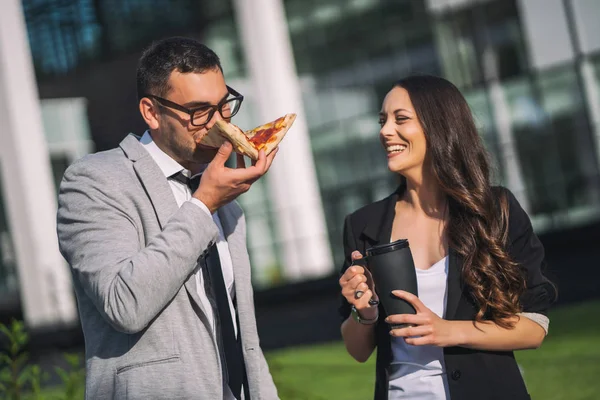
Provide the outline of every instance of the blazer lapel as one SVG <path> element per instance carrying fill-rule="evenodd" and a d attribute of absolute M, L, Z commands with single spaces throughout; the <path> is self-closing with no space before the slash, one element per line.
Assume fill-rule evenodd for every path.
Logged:
<path fill-rule="evenodd" d="M 151 156 L 143 147 L 136 136 L 130 134 L 121 142 L 120 146 L 133 163 L 133 167 L 152 204 L 162 229 L 172 215 L 179 209 L 171 189 L 166 179 L 156 178 L 165 176 Z"/>
<path fill-rule="evenodd" d="M 447 282 L 447 298 L 445 319 L 452 320 L 455 318 L 456 313 L 462 294 L 461 274 L 462 268 L 462 258 L 454 249 L 449 249 L 449 262 Z"/>
<path fill-rule="evenodd" d="M 398 187 L 397 191 L 380 203 L 381 207 L 373 212 L 373 214 L 362 231 L 362 233 L 369 241 L 370 245 L 384 244 L 390 242 L 395 214 L 395 206 L 400 196 L 403 192 L 405 188 L 404 183 Z M 447 282 L 447 296 L 446 313 L 445 318 L 450 320 L 455 317 L 462 294 L 463 289 L 461 275 L 463 259 L 453 248 L 448 250 L 449 264 Z"/>
<path fill-rule="evenodd" d="M 379 208 L 375 210 L 362 231 L 362 233 L 369 241 L 371 245 L 390 243 L 394 219 L 395 217 L 395 207 L 400 195 L 404 189 L 404 185 L 401 185 L 396 191 L 381 202 Z"/>
<path fill-rule="evenodd" d="M 236 299 L 236 309 L 239 320 L 239 332 L 243 348 L 243 353 L 247 371 L 248 385 L 252 389 L 260 386 L 259 378 L 260 374 L 250 372 L 260 370 L 259 347 L 259 342 L 254 313 L 254 305 L 251 287 L 251 268 L 246 245 L 246 229 L 242 211 L 234 201 L 218 211 L 224 235 L 228 243 L 233 269 Z"/>
<path fill-rule="evenodd" d="M 132 134 L 130 134 L 121 142 L 120 146 L 130 160 L 132 161 L 134 170 L 146 192 L 155 211 L 160 227 L 163 228 L 171 217 L 178 209 L 177 203 L 167 180 L 168 179 L 161 179 L 164 175 L 162 171 L 150 155 L 139 141 L 139 138 Z M 198 293 L 195 273 L 190 275 L 184 285 L 189 295 L 193 301 L 203 312 L 204 322 L 210 326 L 208 319 L 206 317 L 207 311 L 200 299 Z M 199 259 L 195 272 L 200 268 L 201 264 Z"/>
<path fill-rule="evenodd" d="M 201 264 L 204 260 L 198 262 L 193 274 L 188 278 L 184 285 L 189 296 L 192 300 L 195 305 L 202 311 L 200 314 L 201 318 L 208 328 L 212 335 L 213 331 L 212 331 L 210 322 L 207 317 L 207 313 L 210 312 L 205 307 L 200 298 L 198 294 L 198 287 L 196 279 L 196 274 L 199 268 L 201 268 Z"/>
<path fill-rule="evenodd" d="M 218 213 L 223 229 L 224 236 L 227 241 L 232 262 L 234 277 L 236 296 L 238 298 L 245 293 L 240 293 L 246 285 L 251 284 L 250 264 L 246 245 L 245 230 L 245 226 L 243 221 L 241 209 L 233 203 L 219 209 Z"/>

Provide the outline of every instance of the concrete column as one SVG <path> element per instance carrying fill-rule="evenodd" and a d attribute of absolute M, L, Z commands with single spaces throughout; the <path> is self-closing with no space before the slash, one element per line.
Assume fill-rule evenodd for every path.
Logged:
<path fill-rule="evenodd" d="M 522 171 L 515 142 L 513 136 L 510 107 L 508 103 L 503 89 L 498 78 L 496 55 L 491 47 L 487 47 L 484 51 L 483 60 L 483 68 L 489 83 L 488 90 L 492 112 L 492 116 L 499 138 L 499 151 L 504 167 L 506 185 L 513 193 L 526 213 L 530 211 L 530 205 L 522 175 Z"/>
<path fill-rule="evenodd" d="M 568 22 L 571 41 L 574 49 L 576 63 L 578 70 L 578 80 L 583 92 L 583 96 L 585 100 L 586 112 L 595 146 L 597 160 L 596 163 L 600 163 L 600 82 L 594 70 L 594 66 L 590 60 L 589 55 L 596 53 L 600 50 L 600 26 L 597 22 L 600 15 L 600 8 L 598 2 L 593 0 L 563 0 L 566 18 Z"/>
<path fill-rule="evenodd" d="M 579 68 L 583 85 L 584 97 L 586 100 L 586 104 L 596 148 L 596 154 L 598 157 L 598 161 L 600 164 L 600 82 L 596 77 L 594 67 L 588 58 L 582 57 L 578 68 Z"/>
<path fill-rule="evenodd" d="M 67 266 L 58 250 L 56 231 L 56 194 L 54 188 L 48 151 L 43 129 L 36 84 L 22 7 L 20 0 L 3 0 L 0 6 L 0 168 L 7 214 L 16 254 L 21 302 L 26 323 L 33 328 L 46 328 L 72 324 L 78 319 L 70 276 Z"/>
<path fill-rule="evenodd" d="M 280 146 L 280 150 L 271 170 L 267 176 L 268 185 L 274 208 L 277 231 L 283 246 L 283 275 L 290 280 L 328 275 L 333 271 L 333 263 L 311 148 L 305 113 L 282 1 L 278 0 L 235 0 L 234 2 L 241 39 L 258 108 L 258 115 L 263 122 L 271 121 L 287 113 L 297 113 L 298 117 Z"/>
<path fill-rule="evenodd" d="M 498 81 L 492 81 L 489 86 L 489 93 L 493 111 L 493 117 L 499 138 L 499 149 L 501 158 L 504 166 L 505 178 L 507 187 L 512 191 L 525 211 L 529 212 L 530 208 L 525 185 L 523 181 L 520 163 L 512 132 L 510 111 L 502 88 Z"/>

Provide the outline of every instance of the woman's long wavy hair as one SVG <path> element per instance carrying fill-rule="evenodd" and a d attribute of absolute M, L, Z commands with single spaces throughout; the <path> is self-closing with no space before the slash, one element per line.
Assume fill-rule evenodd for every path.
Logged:
<path fill-rule="evenodd" d="M 427 143 L 427 156 L 438 184 L 446 195 L 448 203 L 449 219 L 446 230 L 449 246 L 460 254 L 464 261 L 462 273 L 464 281 L 479 309 L 476 317 L 476 321 L 491 320 L 503 327 L 509 328 L 515 325 L 507 319 L 520 311 L 519 299 L 526 286 L 523 271 L 507 254 L 508 224 L 508 200 L 491 189 L 490 180 L 490 162 L 482 141 L 478 133 L 469 107 L 464 97 L 453 84 L 442 78 L 431 76 L 410 76 L 395 83 L 394 87 L 401 87 L 407 90 L 426 137 Z"/>

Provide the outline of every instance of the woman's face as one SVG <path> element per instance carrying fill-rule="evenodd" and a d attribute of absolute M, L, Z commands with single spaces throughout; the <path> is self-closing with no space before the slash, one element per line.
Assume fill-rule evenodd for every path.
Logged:
<path fill-rule="evenodd" d="M 414 109 L 408 93 L 404 88 L 395 87 L 385 97 L 380 114 L 380 139 L 382 144 L 387 152 L 389 170 L 405 176 L 413 171 L 421 171 L 424 162 L 426 151 L 426 138 L 422 127 Z"/>

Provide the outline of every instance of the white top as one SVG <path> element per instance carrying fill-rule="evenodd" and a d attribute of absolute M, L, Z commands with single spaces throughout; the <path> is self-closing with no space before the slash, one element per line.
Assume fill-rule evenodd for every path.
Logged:
<path fill-rule="evenodd" d="M 450 398 L 445 370 L 443 348 L 429 345 L 421 346 L 408 345 L 403 338 L 393 338 L 391 342 L 393 357 L 389 385 L 389 400 L 409 399 L 430 400 L 449 400 Z M 426 270 L 415 269 L 417 277 L 418 296 L 425 306 L 430 309 L 441 318 L 445 317 L 447 294 L 448 257 L 445 257 Z"/>
<path fill-rule="evenodd" d="M 224 281 L 227 288 L 227 295 L 232 316 L 233 321 L 236 321 L 234 308 L 232 299 L 235 294 L 233 267 L 228 245 L 224 237 L 223 229 L 217 213 L 211 214 L 214 222 L 218 228 L 219 234 L 216 244 L 218 250 Z M 181 172 L 189 178 L 191 176 L 191 172 L 183 167 L 160 149 L 152 139 L 150 134 L 147 130 L 142 137 L 140 142 L 148 152 L 167 178 L 179 172 Z M 210 214 L 208 207 L 198 199 L 192 197 L 191 189 L 186 185 L 174 179 L 167 179 L 179 208 L 184 202 L 188 201 L 203 209 L 206 213 Z M 204 290 L 203 270 L 199 267 L 195 273 L 198 295 L 207 313 L 206 316 L 216 337 L 217 334 L 214 313 L 210 302 Z M 231 392 L 228 385 L 224 385 L 224 400 L 234 400 L 235 398 Z M 236 323 L 233 323 L 236 336 L 238 327 Z"/>

